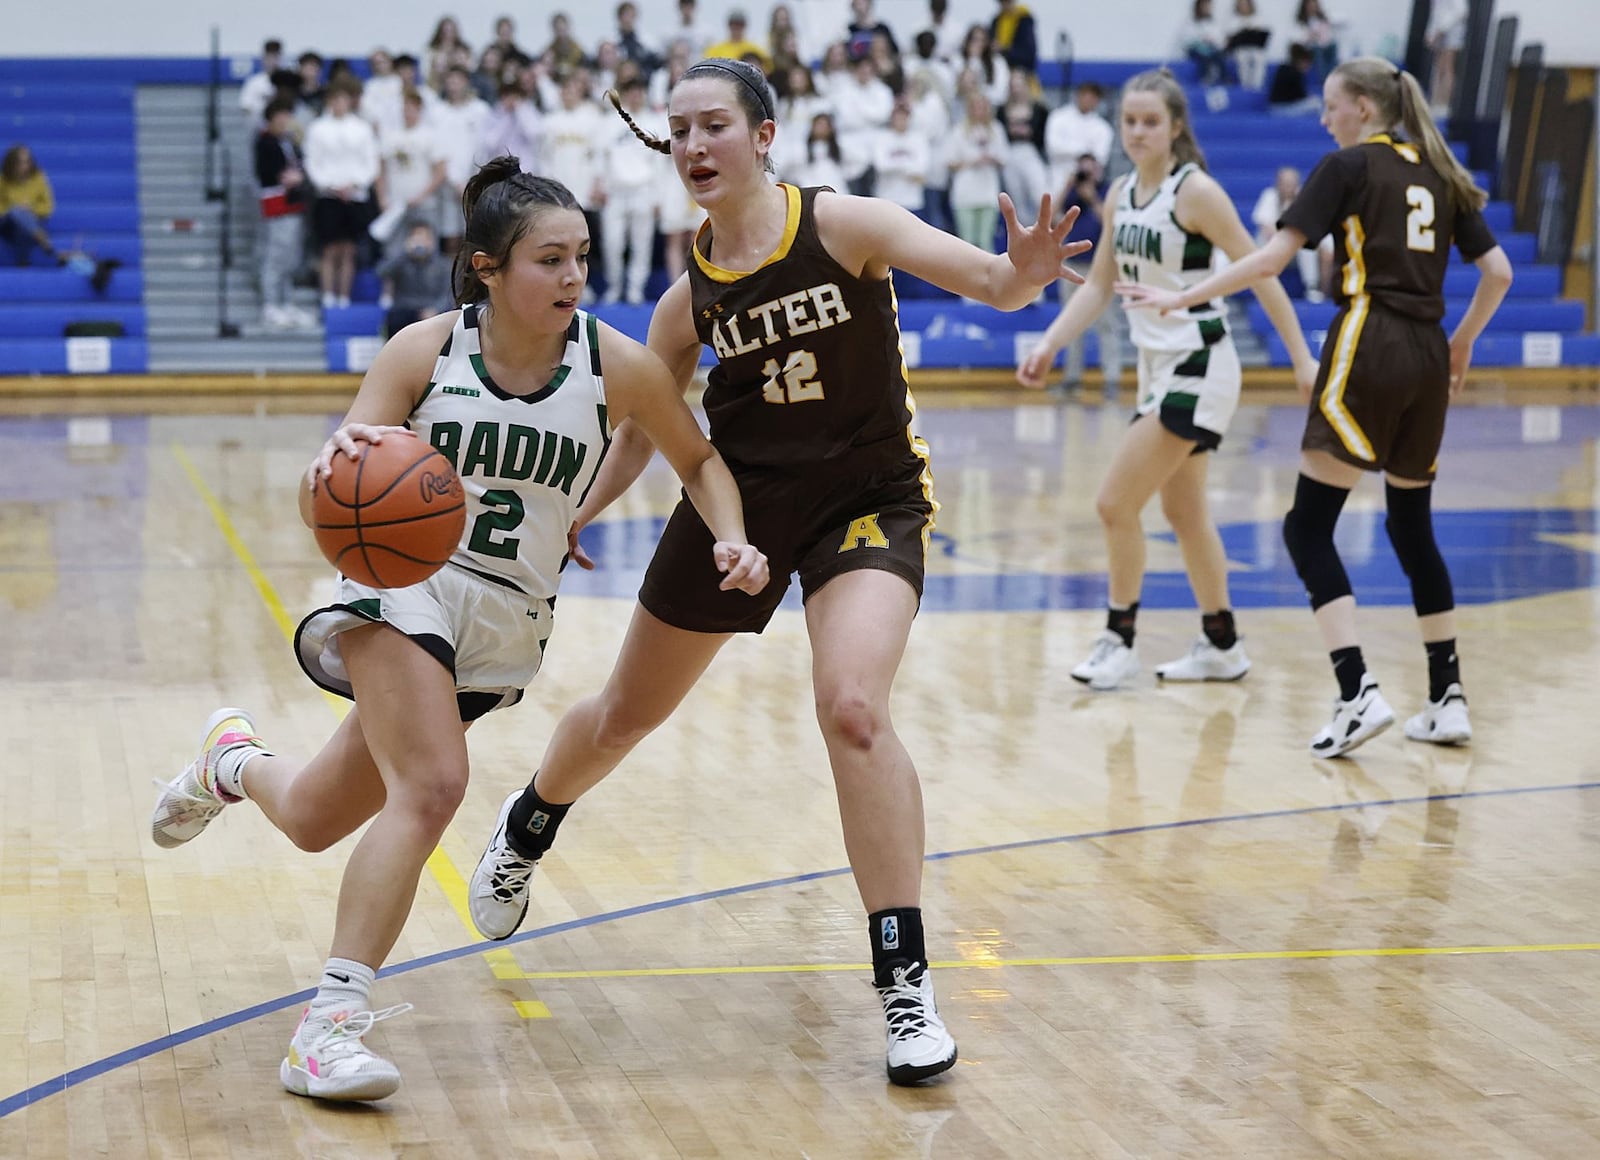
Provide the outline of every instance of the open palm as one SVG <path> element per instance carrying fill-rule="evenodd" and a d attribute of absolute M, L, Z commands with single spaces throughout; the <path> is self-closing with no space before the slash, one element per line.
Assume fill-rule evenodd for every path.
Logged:
<path fill-rule="evenodd" d="M 1059 222 L 1051 225 L 1053 207 L 1050 195 L 1041 196 L 1038 218 L 1033 226 L 1024 226 L 1019 222 L 1014 205 L 1007 194 L 1001 192 L 999 204 L 1007 229 L 1007 254 L 1018 274 L 1024 281 L 1043 286 L 1061 277 L 1081 285 L 1084 277 L 1064 264 L 1092 249 L 1092 242 L 1067 240 L 1080 212 L 1079 207 L 1069 207 Z"/>

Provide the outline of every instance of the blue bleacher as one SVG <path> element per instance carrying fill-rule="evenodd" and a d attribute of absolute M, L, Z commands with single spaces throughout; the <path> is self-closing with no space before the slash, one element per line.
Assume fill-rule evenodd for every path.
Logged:
<path fill-rule="evenodd" d="M 58 266 L 42 253 L 33 253 L 29 267 L 0 266 L 0 374 L 64 373 L 89 367 L 120 373 L 142 372 L 148 367 L 147 320 L 144 305 L 133 74 L 108 79 L 92 62 L 0 61 L 0 134 L 29 145 L 51 183 L 57 207 L 47 226 L 59 251 L 81 251 L 120 263 L 103 293 L 96 293 L 85 274 Z M 72 340 L 73 359 L 63 330 L 71 323 L 118 323 L 127 337 Z M 109 361 L 96 366 L 100 354 Z"/>
<path fill-rule="evenodd" d="M 1513 332 L 1544 332 L 1577 333 L 1582 331 L 1584 322 L 1584 304 L 1577 300 L 1564 299 L 1508 297 L 1489 321 L 1484 333 Z M 1293 303 L 1302 326 L 1307 332 L 1329 330 L 1338 309 L 1330 302 L 1314 304 L 1300 300 Z M 1463 296 L 1448 300 L 1443 326 L 1451 330 L 1466 312 L 1469 297 Z M 1264 309 L 1253 299 L 1247 309 L 1252 327 L 1259 333 L 1266 334 L 1271 328 Z"/>

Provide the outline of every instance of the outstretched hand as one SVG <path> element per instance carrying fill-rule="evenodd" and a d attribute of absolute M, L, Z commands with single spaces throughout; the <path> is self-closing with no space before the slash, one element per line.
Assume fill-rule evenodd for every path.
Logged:
<path fill-rule="evenodd" d="M 1060 278 L 1081 285 L 1085 280 L 1083 276 L 1066 265 L 1068 261 L 1089 251 L 1093 247 L 1090 241 L 1068 242 L 1068 237 L 1080 214 L 1079 206 L 1069 207 L 1057 224 L 1052 225 L 1053 203 L 1049 194 L 1041 196 L 1038 216 L 1033 226 L 1021 226 L 1013 202 L 1003 191 L 999 198 L 999 206 L 1007 229 L 1007 254 L 1018 274 L 1024 281 L 1043 287 Z"/>
<path fill-rule="evenodd" d="M 725 591 L 736 589 L 750 595 L 758 594 L 765 588 L 770 577 L 767 557 L 753 546 L 718 540 L 713 547 L 714 559 L 717 569 L 726 574 L 718 588 Z"/>
<path fill-rule="evenodd" d="M 1180 300 L 1181 296 L 1178 292 L 1166 291 L 1140 283 L 1127 281 L 1118 281 L 1113 284 L 1113 290 L 1120 298 L 1124 309 L 1153 309 L 1163 316 L 1173 310 L 1183 309 Z"/>
<path fill-rule="evenodd" d="M 415 433 L 406 427 L 353 423 L 342 426 L 331 435 L 307 470 L 306 478 L 309 491 L 315 493 L 319 481 L 331 475 L 333 459 L 342 452 L 352 461 L 359 460 L 365 452 L 360 448 L 363 443 L 379 444 L 389 434 L 415 438 Z"/>

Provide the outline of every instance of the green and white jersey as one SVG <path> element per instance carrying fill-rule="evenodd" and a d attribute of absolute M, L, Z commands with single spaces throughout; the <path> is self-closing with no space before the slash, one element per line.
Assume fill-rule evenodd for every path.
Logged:
<path fill-rule="evenodd" d="M 580 310 L 571 321 L 563 361 L 543 388 L 529 395 L 509 395 L 492 380 L 481 355 L 478 308 L 464 306 L 437 360 L 429 386 L 407 424 L 448 458 L 463 480 L 467 505 L 466 527 L 450 563 L 539 599 L 554 597 L 568 549 L 567 535 L 576 511 L 592 484 L 611 441 L 595 317 Z"/>
<path fill-rule="evenodd" d="M 1191 162 L 1180 166 L 1164 180 L 1145 206 L 1136 205 L 1136 174 L 1129 175 L 1114 208 L 1114 254 L 1119 278 L 1178 293 L 1210 276 L 1214 245 L 1204 236 L 1186 231 L 1178 223 L 1174 211 L 1180 186 L 1199 167 Z M 1222 302 L 1214 300 L 1189 309 L 1162 315 L 1153 310 L 1127 310 L 1132 341 L 1139 349 L 1165 352 L 1194 351 L 1213 345 L 1228 333 Z"/>

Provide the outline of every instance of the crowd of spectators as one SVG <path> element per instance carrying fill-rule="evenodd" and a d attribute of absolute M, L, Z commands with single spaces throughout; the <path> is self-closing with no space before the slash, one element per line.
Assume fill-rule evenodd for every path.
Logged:
<path fill-rule="evenodd" d="M 257 177 L 262 190 L 264 322 L 275 328 L 314 324 L 285 294 L 292 255 L 308 222 L 324 308 L 347 304 L 356 264 L 381 260 L 383 247 L 402 248 L 413 224 L 425 224 L 448 256 L 463 234 L 459 194 L 476 167 L 494 155 L 514 154 L 526 171 L 559 179 L 588 210 L 593 240 L 591 268 L 603 302 L 641 302 L 655 264 L 676 278 L 701 215 L 672 173 L 670 159 L 639 147 L 627 127 L 602 102 L 615 89 L 643 129 L 666 136 L 666 95 L 679 74 L 704 55 L 755 62 L 769 78 L 781 124 L 773 156 L 777 179 L 892 199 L 927 221 L 986 248 L 996 245 L 998 192 L 1007 190 L 1028 224 L 1044 192 L 1060 201 L 1079 188 L 1086 163 L 1104 181 L 1115 139 L 1094 83 L 1057 95 L 1040 86 L 1035 18 L 1019 0 L 997 0 L 992 20 L 962 25 L 952 20 L 946 0 L 931 0 L 921 27 L 896 29 L 876 16 L 871 0 L 851 0 L 848 22 L 807 44 L 788 4 L 774 3 L 757 24 L 744 9 L 728 11 L 723 28 L 706 27 L 693 0 L 651 12 L 661 27 L 655 37 L 641 27 L 639 6 L 626 0 L 614 9 L 615 29 L 598 44 L 580 44 L 560 11 L 534 36 L 503 15 L 476 45 L 453 17 L 442 17 L 417 53 L 374 50 L 362 68 L 306 50 L 290 60 L 276 40 L 265 45 L 261 71 L 244 83 L 239 104 L 258 128 Z M 1241 73 L 1256 78 L 1267 42 L 1232 27 L 1210 39 Z M 1322 53 L 1317 0 L 1304 0 L 1297 32 Z M 1194 36 L 1206 41 L 1210 0 L 1194 0 Z M 1253 12 L 1252 0 L 1235 0 L 1244 20 Z"/>

